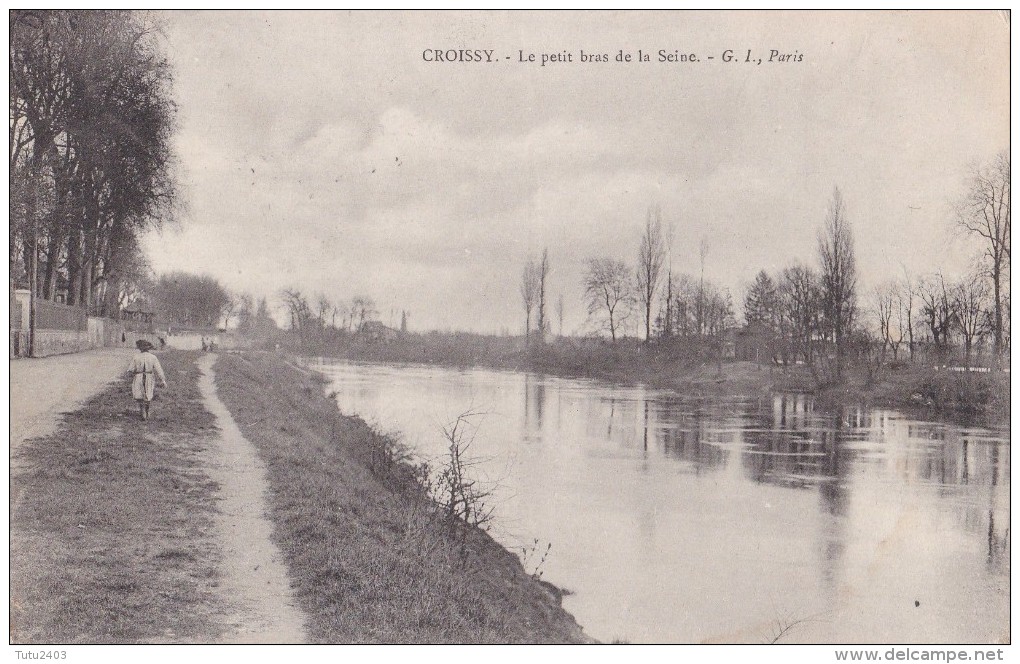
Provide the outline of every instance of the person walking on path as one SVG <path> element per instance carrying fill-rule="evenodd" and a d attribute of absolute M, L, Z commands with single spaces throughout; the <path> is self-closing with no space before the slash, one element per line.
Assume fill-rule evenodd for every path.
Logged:
<path fill-rule="evenodd" d="M 154 395 L 156 376 L 160 380 L 164 388 L 169 387 L 162 367 L 157 357 L 149 351 L 153 348 L 153 344 L 145 340 L 140 340 L 135 343 L 139 351 L 132 359 L 128 371 L 133 374 L 132 395 L 139 405 L 139 412 L 142 420 L 148 420 L 150 403 Z"/>

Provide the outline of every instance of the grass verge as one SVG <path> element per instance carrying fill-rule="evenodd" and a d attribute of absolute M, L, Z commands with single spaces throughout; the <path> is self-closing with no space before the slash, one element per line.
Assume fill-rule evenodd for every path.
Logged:
<path fill-rule="evenodd" d="M 254 443 L 268 468 L 270 515 L 275 524 L 275 538 L 287 560 L 299 602 L 309 617 L 309 638 L 316 643 L 567 643 L 587 640 L 572 617 L 560 607 L 557 591 L 525 573 L 518 559 L 479 529 L 453 525 L 436 515 L 395 444 L 357 418 L 340 415 L 335 403 L 324 394 L 322 378 L 297 368 L 271 352 L 221 356 L 215 367 L 218 392 L 246 437 Z"/>
<path fill-rule="evenodd" d="M 139 421 L 126 378 L 88 401 L 81 410 L 67 415 L 54 435 L 24 442 L 15 461 L 21 470 L 11 479 L 19 497 L 10 514 L 11 558 L 11 643 L 77 644 L 81 643 L 206 642 L 214 640 L 219 632 L 213 619 L 217 555 L 210 532 L 215 487 L 202 472 L 200 456 L 213 432 L 213 417 L 202 407 L 197 382 L 196 353 L 174 352 L 159 353 L 172 389 L 158 391 L 150 422 Z"/>

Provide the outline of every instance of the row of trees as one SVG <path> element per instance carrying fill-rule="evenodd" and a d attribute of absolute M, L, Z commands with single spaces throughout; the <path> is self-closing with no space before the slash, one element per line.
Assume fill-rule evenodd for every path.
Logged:
<path fill-rule="evenodd" d="M 838 376 L 844 365 L 847 348 L 851 345 L 859 325 L 858 277 L 853 234 L 841 192 L 836 187 L 831 197 L 825 221 L 818 237 L 817 248 L 817 268 L 797 262 L 774 277 L 764 271 L 760 271 L 744 297 L 744 321 L 781 341 L 772 347 L 787 362 L 801 359 L 808 364 L 814 363 L 816 349 L 834 350 L 834 370 Z"/>
<path fill-rule="evenodd" d="M 166 57 L 160 52 L 155 25 L 146 15 L 128 11 L 62 11 L 18 10 L 10 11 L 10 122 L 9 126 L 10 170 L 9 260 L 12 282 L 30 287 L 38 298 L 55 299 L 66 290 L 66 302 L 112 316 L 127 297 L 122 286 L 143 270 L 145 264 L 137 242 L 143 230 L 157 228 L 173 215 L 175 200 L 171 145 L 176 110 L 169 93 L 172 79 Z"/>
<path fill-rule="evenodd" d="M 774 336 L 773 351 L 785 361 L 814 362 L 816 349 L 824 342 L 831 342 L 836 352 L 837 370 L 842 364 L 842 353 L 848 345 L 877 349 L 877 360 L 900 359 L 900 348 L 905 348 L 913 360 L 920 345 L 931 348 L 942 358 L 948 357 L 955 345 L 962 345 L 966 364 L 970 363 L 975 346 L 990 339 L 995 359 L 1009 348 L 1009 287 L 1010 225 L 1009 156 L 1003 153 L 990 163 L 975 170 L 965 199 L 957 207 L 956 227 L 982 241 L 983 251 L 972 272 L 956 280 L 946 279 L 942 272 L 888 281 L 872 289 L 859 307 L 852 237 L 839 191 L 835 192 L 825 228 L 819 240 L 819 261 L 817 269 L 798 263 L 773 275 L 760 271 L 746 293 L 744 304 L 745 321 Z"/>
<path fill-rule="evenodd" d="M 986 341 L 991 341 L 994 351 L 996 326 L 993 284 L 980 269 L 955 280 L 949 280 L 940 272 L 913 279 L 909 277 L 883 283 L 871 292 L 871 311 L 874 333 L 880 346 L 880 356 L 883 360 L 889 352 L 894 360 L 899 359 L 900 348 L 905 348 L 913 359 L 918 343 L 932 344 L 942 356 L 948 354 L 953 346 L 962 343 L 965 361 L 970 363 L 974 349 Z M 1000 350 L 1009 348 L 1009 304 L 1007 296 L 1000 303 L 1000 315 L 1004 321 L 1000 330 Z"/>
<path fill-rule="evenodd" d="M 374 300 L 366 296 L 356 296 L 346 300 L 333 300 L 322 294 L 311 297 L 303 293 L 298 288 L 289 288 L 282 291 L 280 295 L 287 310 L 290 322 L 290 329 L 298 333 L 303 342 L 311 338 L 323 339 L 330 334 L 342 333 L 351 334 L 365 331 L 368 325 L 379 321 L 380 313 Z M 406 333 L 409 315 L 407 311 L 400 311 L 400 330 Z"/>
<path fill-rule="evenodd" d="M 651 208 L 648 214 L 635 266 L 613 256 L 595 256 L 587 258 L 583 284 L 583 296 L 590 322 L 598 329 L 606 330 L 614 342 L 635 318 L 644 330 L 644 338 L 682 336 L 715 335 L 734 323 L 732 300 L 728 291 L 704 279 L 704 261 L 708 244 L 702 243 L 702 268 L 700 277 L 696 279 L 686 274 L 674 272 L 668 261 L 668 243 L 664 233 L 660 208 Z M 549 263 L 547 249 L 539 261 L 529 259 L 522 272 L 520 291 L 526 314 L 526 335 L 532 331 L 531 314 L 537 305 L 537 321 L 534 329 L 546 334 L 551 328 L 545 310 L 545 294 Z M 556 307 L 562 333 L 564 302 L 561 294 Z"/>
<path fill-rule="evenodd" d="M 996 358 L 1009 346 L 1010 160 L 1005 152 L 990 163 L 974 170 L 966 196 L 957 207 L 956 227 L 982 241 L 984 250 L 975 272 L 953 282 L 940 273 L 882 284 L 862 298 L 852 228 L 841 190 L 834 188 L 818 238 L 815 261 L 797 262 L 771 275 L 762 270 L 748 289 L 742 306 L 745 322 L 769 338 L 778 360 L 831 363 L 837 377 L 846 363 L 848 353 L 877 348 L 880 359 L 897 358 L 904 343 L 912 358 L 919 342 L 946 352 L 955 339 L 961 341 L 968 363 L 974 347 L 984 339 L 991 340 Z M 701 270 L 698 278 L 672 270 L 670 242 L 663 228 L 661 210 L 653 207 L 648 212 L 635 264 L 608 255 L 588 258 L 582 287 L 589 318 L 615 340 L 635 317 L 647 340 L 675 337 L 713 337 L 736 324 L 730 293 L 705 279 L 704 268 L 708 245 L 703 241 L 700 247 Z M 549 266 L 547 250 L 539 261 L 529 260 L 523 269 L 520 290 L 526 314 L 526 330 L 549 331 L 544 296 Z M 537 309 L 537 325 L 532 328 L 532 311 Z"/>

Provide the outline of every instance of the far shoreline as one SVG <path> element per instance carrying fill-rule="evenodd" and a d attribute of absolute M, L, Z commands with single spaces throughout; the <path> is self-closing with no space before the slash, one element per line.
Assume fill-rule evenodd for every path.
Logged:
<path fill-rule="evenodd" d="M 1010 426 L 1009 373 L 962 373 L 931 368 L 918 364 L 907 364 L 895 370 L 851 367 L 844 378 L 821 386 L 805 367 L 797 366 L 788 371 L 774 364 L 735 360 L 694 363 L 667 359 L 639 342 L 623 348 L 601 343 L 602 352 L 593 354 L 593 362 L 583 365 L 557 348 L 561 341 L 556 339 L 547 344 L 502 349 L 499 353 L 443 349 L 429 348 L 424 335 L 409 334 L 399 339 L 372 343 L 351 342 L 329 348 L 289 349 L 300 357 L 379 364 L 460 369 L 484 369 L 580 380 L 594 380 L 621 387 L 644 387 L 672 392 L 680 397 L 750 399 L 786 394 L 800 394 L 813 397 L 820 410 L 834 415 L 850 407 L 895 409 L 910 417 L 951 424 L 1008 430 Z M 642 351 L 649 353 L 648 362 L 640 363 Z M 476 336 L 452 334 L 451 338 Z"/>

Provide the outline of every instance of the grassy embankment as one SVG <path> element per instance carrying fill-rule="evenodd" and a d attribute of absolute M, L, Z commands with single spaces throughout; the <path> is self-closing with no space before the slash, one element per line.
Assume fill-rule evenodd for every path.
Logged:
<path fill-rule="evenodd" d="M 1009 427 L 1011 410 L 1010 397 L 1010 375 L 1002 372 L 986 373 L 937 370 L 930 366 L 907 365 L 900 368 L 871 371 L 853 367 L 843 380 L 812 388 L 823 408 L 850 404 L 860 404 L 901 409 L 919 417 L 948 420 L 961 423 L 997 427 Z"/>
<path fill-rule="evenodd" d="M 168 352 L 159 354 L 172 383 L 171 389 L 158 391 L 150 422 L 140 422 L 125 379 L 88 401 L 81 410 L 68 414 L 54 435 L 24 442 L 14 463 L 25 470 L 12 477 L 12 495 L 19 496 L 11 508 L 11 643 L 209 642 L 221 632 L 214 617 L 220 610 L 214 598 L 218 555 L 210 531 L 214 510 L 214 491 L 201 467 L 201 454 L 213 433 L 213 417 L 202 408 L 194 353 Z"/>
<path fill-rule="evenodd" d="M 630 338 L 613 344 L 601 339 L 556 338 L 549 343 L 525 345 L 523 338 L 488 336 L 460 333 L 406 334 L 395 340 L 367 340 L 349 336 L 324 344 L 310 343 L 304 352 L 364 361 L 411 362 L 450 366 L 480 366 L 545 373 L 570 377 L 587 377 L 622 383 L 641 383 L 694 395 L 735 395 L 752 396 L 780 391 L 817 394 L 820 407 L 833 410 L 862 404 L 906 409 L 921 417 L 994 425 L 1008 425 L 1010 416 L 1008 373 L 962 373 L 937 370 L 922 363 L 899 363 L 878 369 L 865 363 L 850 367 L 839 381 L 820 376 L 801 366 L 788 368 L 740 361 L 718 361 L 714 348 L 680 339 L 667 343 L 646 344 Z"/>
<path fill-rule="evenodd" d="M 315 642 L 439 643 L 444 642 L 580 642 L 586 640 L 572 617 L 561 608 L 556 591 L 526 573 L 518 559 L 479 529 L 451 523 L 425 496 L 412 467 L 405 463 L 395 442 L 373 431 L 362 420 L 341 415 L 334 401 L 324 394 L 323 378 L 289 364 L 273 352 L 222 356 L 216 365 L 217 389 L 245 436 L 254 443 L 268 467 L 270 516 L 276 527 L 275 538 L 287 560 L 299 602 L 309 616 L 309 638 Z"/>
<path fill-rule="evenodd" d="M 555 590 L 527 575 L 516 558 L 478 530 L 451 526 L 433 517 L 408 467 L 400 462 L 391 441 L 375 433 L 359 420 L 341 416 L 318 382 L 276 357 L 226 357 L 217 364 L 219 393 L 269 465 L 271 508 L 276 540 L 283 549 L 304 610 L 309 614 L 313 642 L 583 642 L 580 628 L 559 605 Z M 55 435 L 24 442 L 15 461 L 23 469 L 13 477 L 11 517 L 11 642 L 20 643 L 216 642 L 230 613 L 217 597 L 219 553 L 214 532 L 217 488 L 203 472 L 204 454 L 215 431 L 213 417 L 204 409 L 197 383 L 196 353 L 159 353 L 172 387 L 157 393 L 152 420 L 142 424 L 124 383 L 115 384 L 66 417 Z"/>

